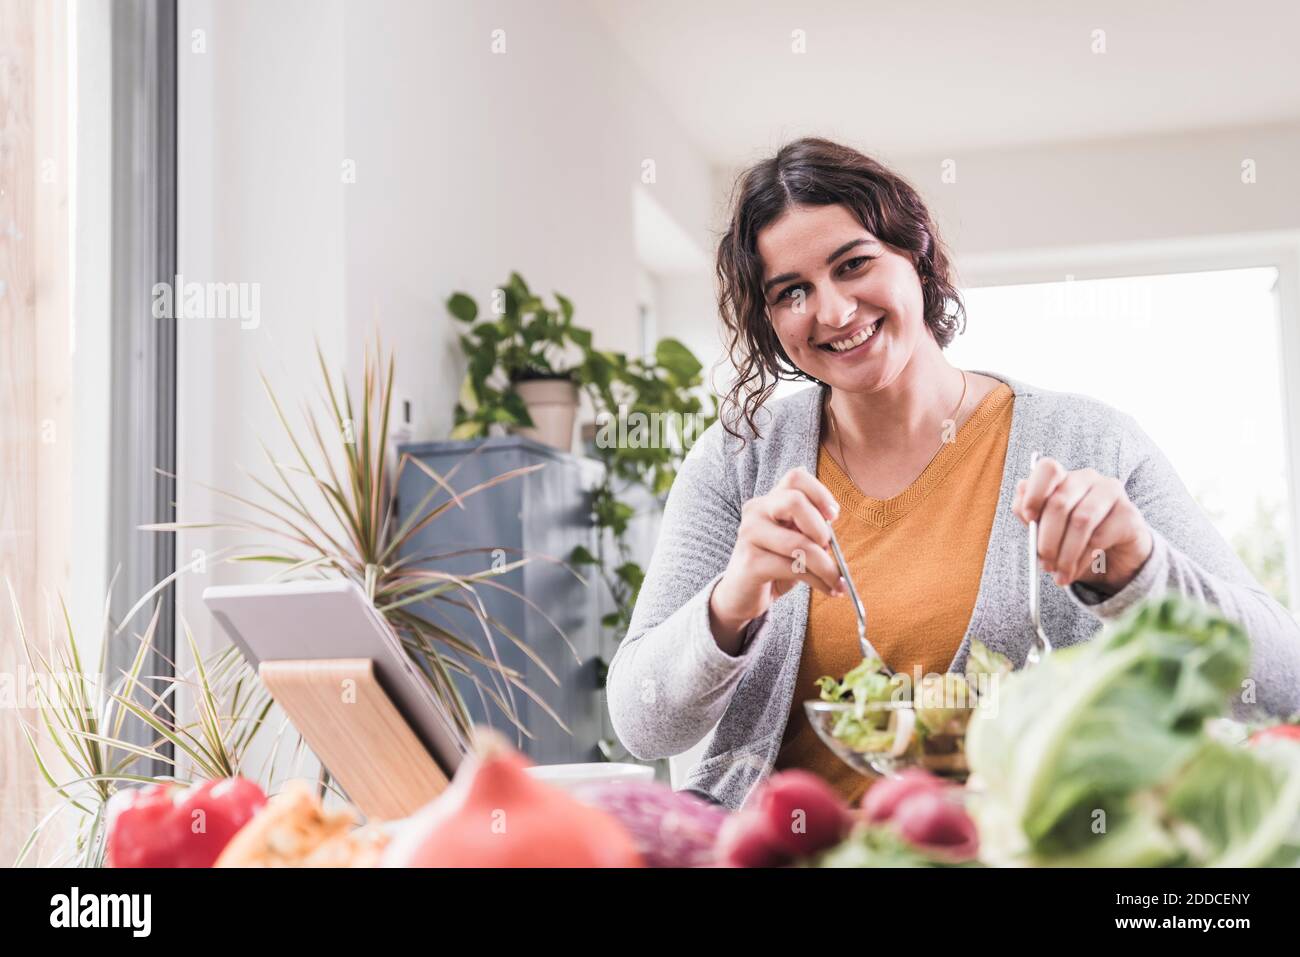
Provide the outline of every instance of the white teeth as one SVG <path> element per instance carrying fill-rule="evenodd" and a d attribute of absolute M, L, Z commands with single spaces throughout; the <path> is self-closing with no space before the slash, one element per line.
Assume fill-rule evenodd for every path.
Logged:
<path fill-rule="evenodd" d="M 868 340 L 875 332 L 877 328 L 879 320 L 876 323 L 863 329 L 853 336 L 847 339 L 829 344 L 829 348 L 837 352 L 843 352 L 853 348 Z"/>

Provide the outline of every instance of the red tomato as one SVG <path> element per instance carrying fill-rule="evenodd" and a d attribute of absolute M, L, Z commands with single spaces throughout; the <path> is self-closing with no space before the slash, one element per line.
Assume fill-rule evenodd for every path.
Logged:
<path fill-rule="evenodd" d="M 265 795 L 257 784 L 244 778 L 237 777 L 203 782 L 189 787 L 166 783 L 115 792 L 106 809 L 107 825 L 106 864 L 111 867 L 210 867 L 233 836 L 266 802 Z"/>

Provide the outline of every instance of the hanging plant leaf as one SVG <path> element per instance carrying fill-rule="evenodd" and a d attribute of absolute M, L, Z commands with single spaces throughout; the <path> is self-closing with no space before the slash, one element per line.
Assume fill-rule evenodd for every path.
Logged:
<path fill-rule="evenodd" d="M 562 316 L 566 325 L 570 323 L 574 312 L 574 308 L 570 300 L 557 292 L 553 293 L 555 299 L 559 305 Z"/>
<path fill-rule="evenodd" d="M 534 423 L 522 398 L 516 392 L 508 391 L 502 395 L 502 403 L 500 409 L 502 416 L 496 420 L 504 423 L 520 425 L 527 427 L 532 427 Z"/>
<path fill-rule="evenodd" d="M 680 384 L 684 385 L 694 380 L 702 370 L 702 365 L 690 350 L 678 340 L 666 338 L 657 343 L 655 354 L 656 364 L 664 368 Z"/>
<path fill-rule="evenodd" d="M 550 315 L 545 309 L 534 312 L 531 320 L 524 324 L 521 335 L 525 343 L 531 346 L 540 341 L 550 341 L 553 337 Z"/>
<path fill-rule="evenodd" d="M 625 582 L 635 590 L 639 590 L 644 579 L 644 573 L 640 565 L 634 562 L 627 562 L 620 565 L 616 568 L 615 572 L 619 579 Z"/>
<path fill-rule="evenodd" d="M 472 323 L 476 320 L 478 313 L 478 307 L 475 300 L 462 292 L 454 292 L 447 302 L 447 308 L 453 316 L 463 322 Z"/>
<path fill-rule="evenodd" d="M 609 528 L 617 535 L 622 535 L 626 530 L 628 523 L 635 513 L 629 505 L 611 498 L 600 502 L 595 507 L 595 512 L 599 523 Z"/>
<path fill-rule="evenodd" d="M 477 393 L 475 380 L 472 376 L 468 375 L 463 379 L 459 395 L 459 399 L 456 409 L 458 414 L 476 412 L 479 406 L 479 398 Z"/>
<path fill-rule="evenodd" d="M 466 421 L 454 427 L 451 432 L 450 438 L 453 440 L 467 440 L 477 438 L 485 437 L 487 433 L 487 426 L 483 423 L 475 421 Z"/>
<path fill-rule="evenodd" d="M 525 296 L 530 295 L 530 291 L 526 282 L 520 273 L 516 271 L 512 271 L 509 278 L 510 285 L 522 291 Z"/>

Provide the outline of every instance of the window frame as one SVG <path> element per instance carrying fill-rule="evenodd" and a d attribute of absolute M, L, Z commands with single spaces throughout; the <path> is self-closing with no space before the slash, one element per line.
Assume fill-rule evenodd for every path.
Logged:
<path fill-rule="evenodd" d="M 139 598 L 175 571 L 175 534 L 141 531 L 141 525 L 175 521 L 176 417 L 176 319 L 153 317 L 152 296 L 156 282 L 174 283 L 176 272 L 176 191 L 177 13 L 175 0 L 119 0 L 112 5 L 112 157 L 111 402 L 109 482 L 109 563 L 116 571 L 112 608 L 123 616 Z M 163 691 L 176 668 L 174 583 L 158 594 L 162 607 L 150 657 L 141 673 L 157 677 L 154 693 Z M 142 632 L 152 611 L 144 608 L 122 633 L 110 637 L 107 659 L 110 677 L 130 667 L 137 647 L 128 634 Z M 153 744 L 157 735 L 142 724 L 132 724 L 129 736 L 139 744 Z M 166 764 L 153 760 L 145 773 L 167 774 Z M 170 743 L 159 748 L 172 757 Z"/>

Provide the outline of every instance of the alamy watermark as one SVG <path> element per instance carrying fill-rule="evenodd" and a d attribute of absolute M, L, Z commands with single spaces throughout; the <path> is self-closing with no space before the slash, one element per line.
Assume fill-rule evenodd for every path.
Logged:
<path fill-rule="evenodd" d="M 707 427 L 707 417 L 704 413 L 654 412 L 628 411 L 626 404 L 620 404 L 616 413 L 604 410 L 597 415 L 595 443 L 598 448 L 629 448 L 633 449 L 668 448 L 676 450 L 688 450 Z"/>
<path fill-rule="evenodd" d="M 890 704 L 895 707 L 910 705 L 914 708 L 931 709 L 982 710 L 996 717 L 1001 679 L 1000 674 L 980 672 L 970 674 L 923 672 L 920 664 L 915 664 L 911 673 L 899 672 L 890 676 Z"/>
<path fill-rule="evenodd" d="M 51 672 L 31 671 L 20 663 L 15 671 L 0 672 L 0 710 L 35 710 L 48 704 L 56 704 L 61 710 L 72 711 L 69 702 L 83 701 L 81 689 L 99 686 L 99 675 L 65 671 Z M 89 714 L 92 709 L 88 700 L 82 710 Z"/>
<path fill-rule="evenodd" d="M 179 319 L 238 319 L 242 330 L 255 329 L 260 325 L 260 282 L 213 282 L 185 281 L 183 275 L 177 273 L 173 283 L 159 282 L 152 287 L 152 313 L 155 318 Z"/>
<path fill-rule="evenodd" d="M 129 929 L 135 938 L 151 936 L 151 893 L 81 893 L 79 886 L 72 886 L 68 893 L 51 896 L 49 924 L 53 928 L 69 929 L 86 928 L 116 928 Z"/>

